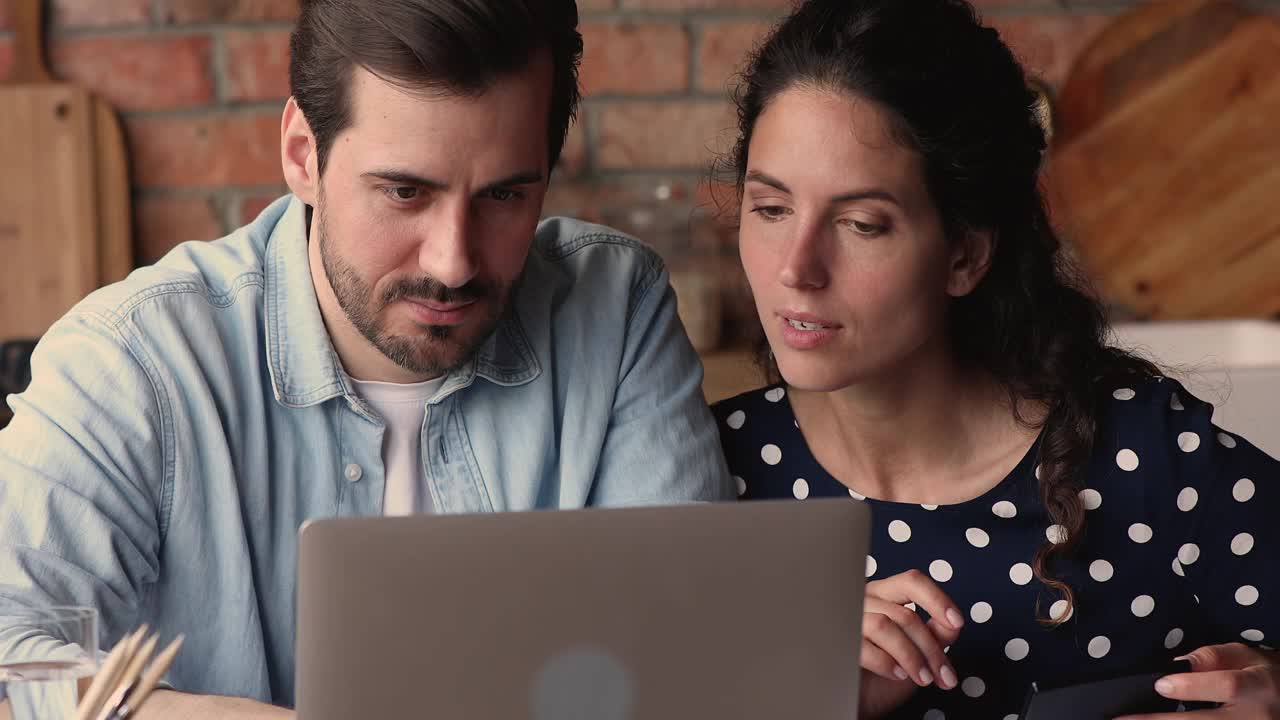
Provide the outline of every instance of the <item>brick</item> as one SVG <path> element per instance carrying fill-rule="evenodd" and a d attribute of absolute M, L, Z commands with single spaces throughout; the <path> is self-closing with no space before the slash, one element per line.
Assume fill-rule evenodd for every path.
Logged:
<path fill-rule="evenodd" d="M 289 96 L 288 70 L 289 58 L 289 31 L 239 31 L 227 32 L 223 39 L 226 51 L 226 99 L 236 101 L 283 99 Z"/>
<path fill-rule="evenodd" d="M 715 155 L 728 149 L 736 136 L 736 117 L 730 103 L 714 101 L 670 101 L 666 102 L 641 102 L 609 104 L 598 109 L 599 167 L 606 169 L 679 169 L 704 170 Z"/>
<path fill-rule="evenodd" d="M 141 265 L 153 263 L 178 244 L 190 240 L 209 240 L 218 238 L 225 233 L 211 199 L 203 196 L 191 197 L 144 197 L 135 201 L 135 208 L 137 228 L 135 246 L 135 255 Z"/>
<path fill-rule="evenodd" d="M 789 10 L 796 0 L 621 0 L 622 9 L 653 10 L 670 10 L 741 9 L 782 11 Z"/>
<path fill-rule="evenodd" d="M 121 110 L 153 110 L 207 105 L 213 98 L 210 39 L 204 35 L 166 36 L 111 36 L 80 36 L 62 39 L 54 44 L 51 55 L 54 73 L 59 78 L 75 82 L 97 93 Z"/>
<path fill-rule="evenodd" d="M 243 197 L 240 201 L 239 210 L 236 216 L 240 225 L 245 225 L 251 222 L 269 205 L 283 195 L 289 192 L 287 186 L 281 186 L 276 192 L 255 194 Z"/>
<path fill-rule="evenodd" d="M 163 22 L 173 24 L 241 22 L 293 22 L 298 16 L 299 0 L 158 0 L 159 16 Z"/>
<path fill-rule="evenodd" d="M 706 25 L 702 30 L 698 58 L 697 87 L 706 91 L 722 92 L 732 87 L 735 75 L 744 65 L 748 54 L 764 37 L 773 26 L 773 21 L 727 21 Z"/>
<path fill-rule="evenodd" d="M 13 43 L 11 39 L 7 38 L 0 38 L 0 79 L 7 80 L 11 71 L 13 62 Z"/>
<path fill-rule="evenodd" d="M 1061 6 L 1061 0 L 969 0 L 980 12 L 990 9 L 998 10 L 1008 8 L 1014 8 L 1018 9 L 1027 8 L 1044 8 Z"/>
<path fill-rule="evenodd" d="M 573 177 L 580 175 L 586 170 L 587 162 L 587 113 L 585 108 L 579 108 L 578 118 L 570 127 L 555 172 L 556 177 L 564 176 Z"/>
<path fill-rule="evenodd" d="M 188 117 L 134 117 L 126 121 L 126 131 L 131 151 L 135 187 L 216 187 L 228 185 L 276 185 L 283 182 L 279 149 L 279 116 L 276 112 Z"/>
<path fill-rule="evenodd" d="M 610 93 L 633 94 L 683 90 L 687 88 L 690 45 L 688 34 L 681 24 L 672 22 L 600 22 L 583 24 L 584 54 L 579 77 L 587 96 Z"/>
<path fill-rule="evenodd" d="M 52 4 L 52 23 L 61 27 L 94 27 L 150 24 L 150 0 L 55 0 Z"/>
<path fill-rule="evenodd" d="M 1077 56 L 1101 30 L 1115 19 L 1112 15 L 1097 13 L 1086 14 L 1024 15 L 993 18 L 990 24 L 998 30 L 1002 38 L 1010 47 L 1028 71 L 1056 87 L 1060 87 L 1065 80 Z"/>
<path fill-rule="evenodd" d="M 700 180 L 696 175 L 683 174 L 675 177 L 614 176 L 576 180 L 555 176 L 544 201 L 542 216 L 564 215 L 622 227 L 625 213 L 640 205 L 655 203 L 655 192 L 660 183 L 671 189 L 668 201 L 672 207 L 687 209 L 696 196 L 696 187 Z"/>

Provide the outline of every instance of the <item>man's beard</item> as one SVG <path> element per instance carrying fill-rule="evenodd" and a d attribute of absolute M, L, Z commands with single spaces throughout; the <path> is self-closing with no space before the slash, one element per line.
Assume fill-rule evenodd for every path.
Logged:
<path fill-rule="evenodd" d="M 315 219 L 322 264 L 339 305 L 359 332 L 385 356 L 399 366 L 416 374 L 438 376 L 445 374 L 465 364 L 493 331 L 505 305 L 508 288 L 474 280 L 459 288 L 451 288 L 428 276 L 398 280 L 375 297 L 374 289 L 333 248 L 328 235 L 322 201 L 315 208 Z M 415 323 L 422 333 L 413 335 L 400 335 L 389 332 L 379 323 L 379 313 L 394 302 L 406 298 L 446 303 L 474 301 L 472 313 L 488 312 L 469 319 L 463 326 L 446 326 Z"/>

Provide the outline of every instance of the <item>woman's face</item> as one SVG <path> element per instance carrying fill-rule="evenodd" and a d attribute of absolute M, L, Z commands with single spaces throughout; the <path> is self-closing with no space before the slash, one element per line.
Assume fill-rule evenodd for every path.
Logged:
<path fill-rule="evenodd" d="M 831 91 L 796 86 L 777 95 L 759 116 L 749 145 L 740 219 L 740 254 L 762 323 L 782 377 L 794 388 L 826 392 L 859 383 L 888 379 L 925 354 L 946 351 L 944 320 L 950 297 L 971 291 L 962 243 L 947 242 L 939 215 L 927 191 L 921 157 L 892 138 L 888 115 L 871 101 Z"/>

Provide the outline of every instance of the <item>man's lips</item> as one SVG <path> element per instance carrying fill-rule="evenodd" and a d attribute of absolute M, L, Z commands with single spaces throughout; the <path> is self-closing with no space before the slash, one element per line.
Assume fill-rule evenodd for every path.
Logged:
<path fill-rule="evenodd" d="M 419 321 L 426 325 L 447 326 L 461 325 L 465 321 L 477 301 L 473 300 L 462 302 L 441 302 L 436 300 L 412 298 L 404 298 L 403 301 Z"/>

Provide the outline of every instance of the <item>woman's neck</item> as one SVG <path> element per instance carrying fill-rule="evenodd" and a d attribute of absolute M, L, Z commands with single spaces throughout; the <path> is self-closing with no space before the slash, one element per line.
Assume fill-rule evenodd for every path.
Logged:
<path fill-rule="evenodd" d="M 835 477 L 859 494 L 884 500 L 932 504 L 953 504 L 980 496 L 1003 479 L 1014 468 L 1034 442 L 1037 431 L 1017 422 L 1006 391 L 993 379 L 981 373 L 963 371 L 945 352 L 925 353 L 893 369 L 892 373 L 832 391 L 818 392 L 790 388 L 789 396 L 799 424 L 816 459 Z M 1023 407 L 1023 415 L 1038 425 L 1045 415 L 1042 409 Z"/>

